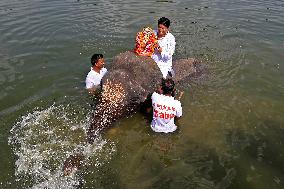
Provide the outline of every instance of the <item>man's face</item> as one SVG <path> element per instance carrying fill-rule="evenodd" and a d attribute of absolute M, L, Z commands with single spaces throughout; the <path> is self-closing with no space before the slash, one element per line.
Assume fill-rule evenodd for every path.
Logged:
<path fill-rule="evenodd" d="M 168 32 L 168 28 L 162 24 L 159 24 L 158 27 L 158 37 L 164 37 L 167 33 Z"/>
<path fill-rule="evenodd" d="M 97 63 L 94 65 L 99 68 L 100 68 L 100 69 L 104 67 L 104 60 L 105 59 L 102 58 L 98 59 Z"/>

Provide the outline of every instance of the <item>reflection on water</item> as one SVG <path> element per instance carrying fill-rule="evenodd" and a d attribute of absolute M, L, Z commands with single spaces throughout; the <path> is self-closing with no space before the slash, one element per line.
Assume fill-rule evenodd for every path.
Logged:
<path fill-rule="evenodd" d="M 284 101 L 284 67 L 283 63 L 284 25 L 283 1 L 279 0 L 268 1 L 258 0 L 233 2 L 221 0 L 213 1 L 164 1 L 106 0 L 88 1 L 82 0 L 50 1 L 44 0 L 14 1 L 2 0 L 0 4 L 0 124 L 1 160 L 0 188 L 68 188 L 72 187 L 87 188 L 236 188 L 283 188 L 283 152 L 282 148 Z M 89 69 L 91 55 L 96 52 L 104 53 L 106 60 L 106 66 L 110 68 L 112 59 L 117 54 L 133 48 L 135 33 L 145 26 L 155 27 L 157 19 L 162 16 L 167 16 L 172 20 L 171 32 L 175 35 L 177 43 L 174 59 L 192 57 L 200 59 L 206 66 L 206 74 L 203 78 L 190 80 L 183 99 L 184 116 L 179 123 L 180 131 L 172 135 L 158 135 L 149 130 L 149 123 L 142 115 L 138 114 L 118 122 L 93 145 L 86 145 L 85 130 L 89 125 L 89 111 L 82 110 L 82 106 L 87 106 L 84 84 L 84 79 Z M 79 151 L 89 157 L 82 168 L 70 177 L 61 177 L 61 166 L 66 157 L 75 151 Z M 55 101 L 59 105 L 51 105 Z M 8 149 L 13 148 L 14 154 Z"/>
<path fill-rule="evenodd" d="M 239 174 L 237 175 L 242 182 L 236 185 L 237 187 L 241 187 L 244 181 L 249 182 L 252 188 L 267 188 L 272 187 L 277 188 L 281 188 L 282 183 L 284 178 L 282 172 L 283 174 L 283 141 L 284 131 L 282 125 L 277 122 L 273 120 L 263 120 L 259 124 L 255 124 L 255 130 L 252 132 L 244 131 L 240 129 L 235 129 L 228 132 L 227 137 L 227 141 L 233 152 L 237 157 L 237 161 L 233 162 L 233 165 Z"/>

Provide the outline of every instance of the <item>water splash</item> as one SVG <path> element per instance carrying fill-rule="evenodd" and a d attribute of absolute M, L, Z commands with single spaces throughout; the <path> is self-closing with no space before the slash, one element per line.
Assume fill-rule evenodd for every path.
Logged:
<path fill-rule="evenodd" d="M 89 116 L 85 116 L 84 112 L 80 112 L 69 105 L 65 106 L 61 105 L 59 106 L 53 105 L 48 108 L 43 110 L 36 110 L 22 117 L 11 129 L 11 136 L 9 139 L 9 143 L 12 147 L 15 154 L 18 158 L 15 163 L 16 167 L 15 173 L 18 182 L 19 182 L 26 188 L 38 189 L 43 188 L 50 188 L 54 189 L 59 188 L 73 188 L 85 182 L 84 180 L 77 175 L 78 171 L 74 170 L 69 176 L 63 176 L 62 168 L 64 160 L 73 154 L 81 154 L 85 157 L 82 166 L 93 166 L 98 167 L 107 162 L 115 151 L 115 147 L 112 142 L 105 140 L 100 137 L 96 138 L 93 144 L 89 144 L 86 140 L 87 136 L 86 131 L 90 123 Z"/>

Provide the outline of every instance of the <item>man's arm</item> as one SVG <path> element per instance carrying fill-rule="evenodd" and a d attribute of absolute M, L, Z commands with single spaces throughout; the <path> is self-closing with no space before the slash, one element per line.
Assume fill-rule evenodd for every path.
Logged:
<path fill-rule="evenodd" d="M 95 94 L 98 90 L 100 87 L 100 85 L 96 86 L 89 80 L 87 78 L 86 83 L 86 90 L 87 90 L 89 94 Z"/>
<path fill-rule="evenodd" d="M 98 91 L 99 87 L 93 87 L 91 88 L 87 88 L 88 93 L 90 94 L 94 94 Z"/>
<path fill-rule="evenodd" d="M 181 117 L 182 115 L 182 107 L 180 102 L 178 100 L 178 107 L 176 109 L 176 117 Z"/>

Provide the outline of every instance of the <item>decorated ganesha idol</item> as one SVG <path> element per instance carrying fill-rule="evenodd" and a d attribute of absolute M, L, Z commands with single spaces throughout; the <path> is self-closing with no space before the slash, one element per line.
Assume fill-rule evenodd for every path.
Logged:
<path fill-rule="evenodd" d="M 154 53 L 155 49 L 157 46 L 158 45 L 157 41 L 157 37 L 153 30 L 149 27 L 144 27 L 142 31 L 137 33 L 136 38 L 136 43 L 134 51 L 139 55 L 144 56 L 150 56 Z"/>

